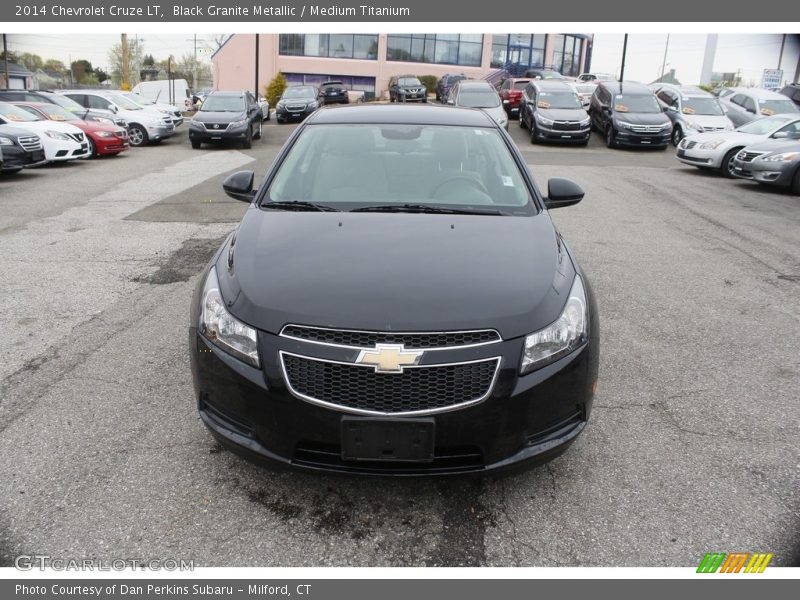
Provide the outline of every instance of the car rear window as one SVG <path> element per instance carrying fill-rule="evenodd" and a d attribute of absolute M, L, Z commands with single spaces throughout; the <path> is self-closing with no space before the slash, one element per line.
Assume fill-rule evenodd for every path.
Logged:
<path fill-rule="evenodd" d="M 523 175 L 499 132 L 489 128 L 394 124 L 342 125 L 308 125 L 293 145 L 269 186 L 263 204 L 272 201 L 303 201 L 325 204 L 345 210 L 381 203 L 408 203 L 455 207 L 481 207 L 489 209 L 504 209 L 511 214 L 531 214 L 535 211 Z"/>

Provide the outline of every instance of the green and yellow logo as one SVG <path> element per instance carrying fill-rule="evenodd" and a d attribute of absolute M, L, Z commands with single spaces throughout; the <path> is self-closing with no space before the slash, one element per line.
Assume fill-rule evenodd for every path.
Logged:
<path fill-rule="evenodd" d="M 698 573 L 737 573 L 741 572 L 748 573 L 763 573 L 773 557 L 773 553 L 706 553 L 696 571 Z"/>

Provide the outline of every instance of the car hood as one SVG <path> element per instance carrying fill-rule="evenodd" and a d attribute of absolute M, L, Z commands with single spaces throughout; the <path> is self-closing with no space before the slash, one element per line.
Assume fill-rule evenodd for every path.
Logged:
<path fill-rule="evenodd" d="M 720 131 L 716 132 L 699 133 L 687 136 L 686 140 L 696 142 L 699 144 L 716 140 L 723 140 L 724 142 L 719 148 L 729 147 L 731 145 L 745 145 L 762 141 L 768 136 L 760 134 L 749 134 L 736 131 Z"/>
<path fill-rule="evenodd" d="M 231 313 L 246 323 L 274 334 L 290 323 L 337 328 L 383 331 L 433 331 L 496 328 L 504 339 L 525 335 L 548 325 L 558 318 L 576 273 L 565 246 L 546 212 L 533 217 L 494 217 L 415 214 L 320 213 L 263 211 L 251 206 L 240 225 L 234 248 L 233 275 L 227 268 L 228 249 L 222 252 L 216 266 L 222 293 Z"/>
<path fill-rule="evenodd" d="M 240 112 L 230 112 L 223 111 L 219 112 L 215 111 L 204 111 L 200 110 L 194 115 L 193 120 L 199 122 L 231 122 L 241 120 L 245 118 L 246 114 L 244 111 Z"/>
<path fill-rule="evenodd" d="M 82 130 L 75 126 L 60 122 L 48 120 L 39 121 L 21 122 L 18 125 L 25 129 L 27 129 L 38 134 L 42 134 L 46 131 L 55 131 L 66 134 L 82 134 Z"/>
<path fill-rule="evenodd" d="M 10 125 L 0 124 L 0 135 L 12 136 L 16 138 L 19 137 L 29 137 L 34 135 L 38 136 L 40 132 L 22 127 L 14 126 Z"/>
<path fill-rule="evenodd" d="M 505 111 L 502 107 L 502 105 L 498 105 L 497 107 L 487 108 L 481 109 L 493 118 L 497 123 L 503 123 L 508 120 L 508 116 Z"/>
<path fill-rule="evenodd" d="M 583 108 L 577 109 L 548 109 L 536 108 L 537 112 L 543 117 L 552 120 L 576 122 L 584 121 L 588 118 L 588 114 Z"/>
<path fill-rule="evenodd" d="M 723 115 L 683 115 L 688 124 L 697 124 L 703 127 L 726 127 L 733 128 L 733 124 L 727 116 Z"/>
<path fill-rule="evenodd" d="M 654 113 L 620 112 L 614 112 L 614 118 L 621 121 L 637 125 L 662 125 L 671 124 L 671 122 L 665 114 L 660 112 Z"/>
<path fill-rule="evenodd" d="M 748 151 L 773 153 L 782 152 L 791 152 L 800 151 L 800 140 L 780 139 L 774 139 L 751 144 L 744 149 Z"/>

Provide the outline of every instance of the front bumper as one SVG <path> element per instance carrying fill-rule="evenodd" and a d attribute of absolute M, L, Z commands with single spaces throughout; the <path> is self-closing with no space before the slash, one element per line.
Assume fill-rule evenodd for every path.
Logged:
<path fill-rule="evenodd" d="M 190 124 L 189 135 L 190 141 L 206 143 L 240 142 L 248 138 L 250 127 L 249 123 L 234 128 L 230 127 L 226 129 L 213 130 L 208 130 L 201 124 Z"/>
<path fill-rule="evenodd" d="M 149 141 L 157 141 L 169 138 L 175 133 L 175 128 L 173 124 L 165 125 L 151 126 L 145 126 L 148 135 Z"/>
<path fill-rule="evenodd" d="M 427 102 L 427 92 L 411 93 L 406 93 L 400 92 L 397 98 L 399 102 Z"/>
<path fill-rule="evenodd" d="M 278 353 L 282 351 L 314 356 L 336 351 L 311 343 L 259 332 L 259 343 L 263 370 L 252 367 L 232 357 L 210 343 L 194 328 L 190 328 L 191 364 L 200 418 L 221 443 L 244 456 L 272 467 L 336 472 L 363 475 L 447 475 L 497 472 L 532 466 L 548 461 L 565 451 L 586 426 L 591 410 L 599 356 L 599 340 L 594 334 L 587 344 L 557 362 L 524 376 L 517 375 L 523 339 L 519 338 L 481 347 L 446 350 L 450 354 L 473 359 L 501 356 L 501 363 L 493 388 L 486 399 L 476 404 L 430 415 L 435 422 L 435 448 L 433 460 L 428 462 L 385 461 L 351 461 L 342 458 L 342 418 L 348 412 L 318 405 L 294 396 L 288 389 Z M 591 331 L 597 332 L 597 322 L 594 318 Z"/>
<path fill-rule="evenodd" d="M 288 110 L 286 107 L 282 106 L 276 109 L 275 114 L 277 119 L 284 120 L 301 120 L 313 113 L 316 109 L 316 107 L 307 107 L 301 110 Z"/>
<path fill-rule="evenodd" d="M 349 97 L 346 92 L 345 94 L 324 95 L 323 100 L 324 104 L 333 104 L 338 103 L 349 104 Z"/>
<path fill-rule="evenodd" d="M 53 162 L 62 162 L 90 156 L 88 143 L 85 140 L 80 143 L 72 141 L 59 140 L 50 138 L 43 142 L 46 160 Z"/>
<path fill-rule="evenodd" d="M 785 163 L 765 163 L 762 161 L 745 162 L 735 157 L 733 174 L 739 178 L 753 180 L 765 184 L 783 187 L 789 187 L 792 183 L 795 171 L 799 168 L 797 162 Z"/>
<path fill-rule="evenodd" d="M 3 155 L 2 166 L 2 171 L 16 171 L 22 168 L 28 168 L 38 166 L 47 162 L 45 155 L 44 150 L 26 151 L 16 145 L 10 146 L 2 146 Z"/>
<path fill-rule="evenodd" d="M 616 135 L 616 140 L 617 144 L 623 146 L 638 147 L 647 146 L 664 148 L 669 145 L 671 141 L 671 130 L 669 129 L 660 133 L 643 134 L 623 129 L 618 129 Z"/>
<path fill-rule="evenodd" d="M 677 148 L 676 158 L 682 163 L 694 166 L 699 166 L 713 168 L 719 168 L 721 162 L 722 154 L 715 149 L 702 149 L 697 146 L 691 149 Z"/>
<path fill-rule="evenodd" d="M 571 142 L 578 143 L 584 143 L 589 140 L 591 132 L 591 126 L 587 125 L 582 128 L 574 130 L 567 130 L 555 129 L 551 127 L 547 127 L 536 121 L 536 127 L 537 139 L 545 141 Z"/>

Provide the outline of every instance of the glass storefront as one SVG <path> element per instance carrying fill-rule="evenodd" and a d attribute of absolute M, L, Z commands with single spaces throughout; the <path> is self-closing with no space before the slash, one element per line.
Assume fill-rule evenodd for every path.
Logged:
<path fill-rule="evenodd" d="M 494 34 L 492 47 L 491 68 L 512 68 L 524 70 L 526 68 L 544 67 L 545 58 L 544 54 L 547 34 Z"/>
<path fill-rule="evenodd" d="M 279 55 L 335 58 L 342 58 L 372 60 L 377 60 L 378 50 L 378 34 L 279 34 Z"/>
<path fill-rule="evenodd" d="M 448 64 L 463 66 L 480 66 L 483 42 L 483 34 L 390 34 L 387 40 L 387 60 L 391 61 Z"/>
<path fill-rule="evenodd" d="M 581 46 L 582 39 L 576 36 L 559 34 L 554 36 L 554 42 L 553 61 L 552 68 L 567 76 L 576 76 L 580 74 L 580 64 L 582 45 Z"/>

